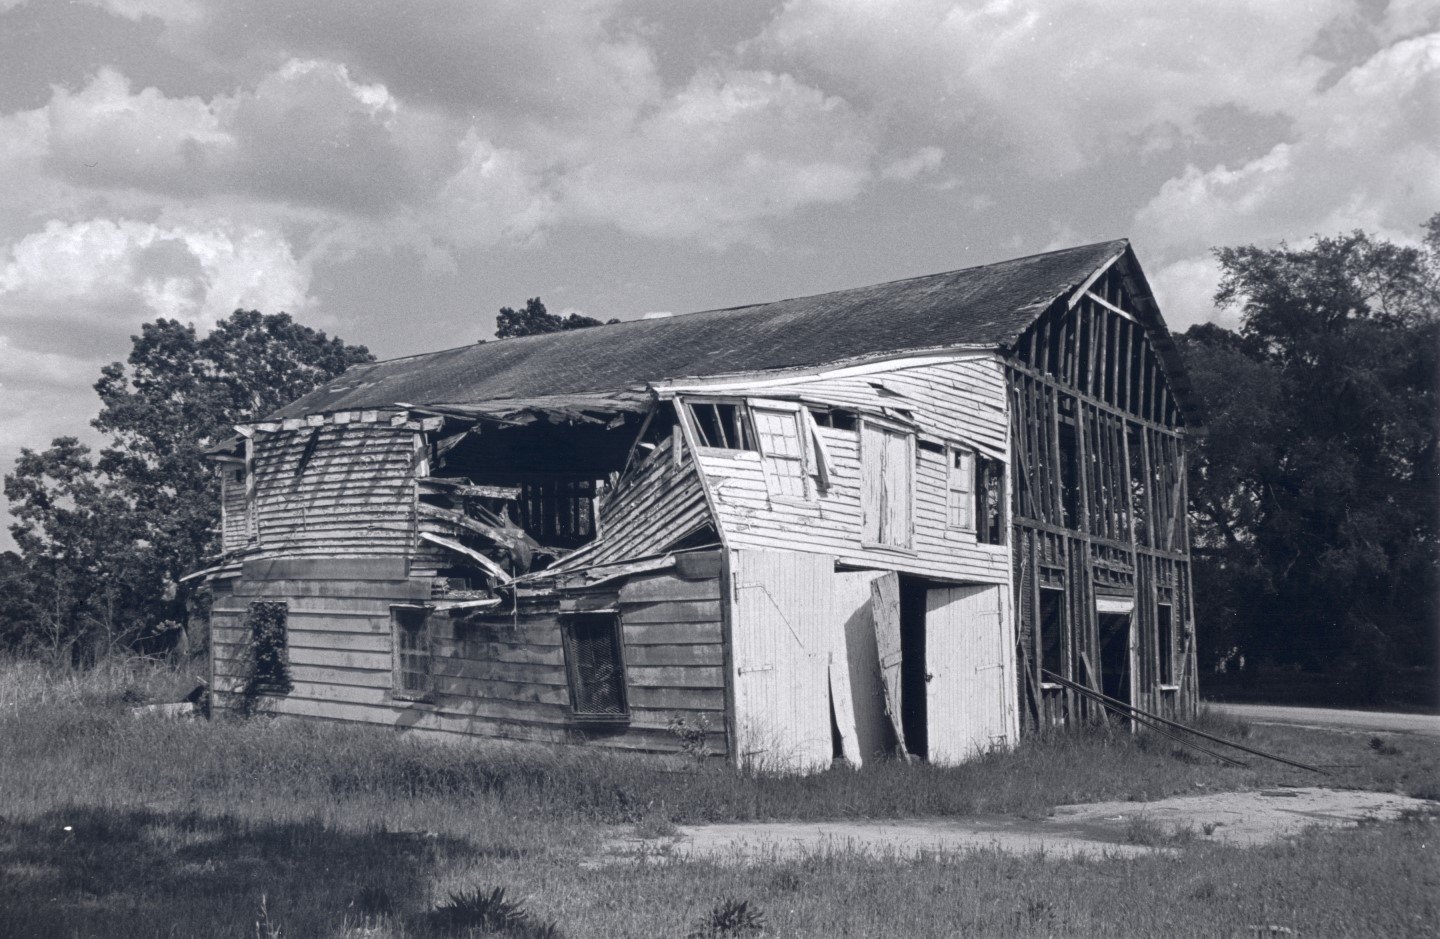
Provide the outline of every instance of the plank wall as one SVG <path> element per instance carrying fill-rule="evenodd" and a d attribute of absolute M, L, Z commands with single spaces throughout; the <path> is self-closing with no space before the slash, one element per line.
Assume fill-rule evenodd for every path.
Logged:
<path fill-rule="evenodd" d="M 693 461 L 685 459 L 677 463 L 673 457 L 673 438 L 666 438 L 600 508 L 601 539 L 594 551 L 585 553 L 585 563 L 601 564 L 662 553 L 670 546 L 712 519 L 703 488 Z"/>
<path fill-rule="evenodd" d="M 827 553 L 850 565 L 892 570 L 948 580 L 1009 583 L 1010 558 L 1006 546 L 978 544 L 974 533 L 947 526 L 947 455 L 917 448 L 915 484 L 915 533 L 913 550 L 862 547 L 860 432 L 819 428 L 832 462 L 831 487 L 804 502 L 773 500 L 768 493 L 760 455 L 754 452 L 703 448 L 697 452 L 729 546 Z M 909 411 L 923 440 L 959 442 L 998 458 L 1006 458 L 1008 443 L 1005 373 L 993 355 L 958 362 L 910 367 L 852 377 L 823 379 L 753 392 L 753 397 L 780 397 L 880 413 L 884 409 Z"/>
<path fill-rule="evenodd" d="M 330 424 L 256 435 L 253 465 L 258 556 L 315 557 L 403 556 L 412 548 L 414 537 L 414 478 L 417 456 L 423 456 L 421 437 L 415 431 L 382 423 Z"/>
<path fill-rule="evenodd" d="M 221 488 L 221 532 L 223 552 L 237 551 L 246 547 L 249 543 L 252 528 L 248 513 L 243 464 L 220 463 L 217 469 Z"/>
<path fill-rule="evenodd" d="M 267 706 L 273 713 L 542 742 L 588 742 L 600 746 L 658 751 L 679 751 L 682 742 L 666 729 L 676 717 L 710 726 L 709 748 L 718 754 L 726 753 L 724 644 L 722 640 L 720 555 L 717 551 L 685 555 L 674 568 L 635 576 L 575 595 L 522 600 L 517 612 L 459 620 L 441 612 L 430 615 L 432 697 L 423 703 L 394 699 L 390 605 L 428 600 L 429 581 L 404 576 L 404 558 L 251 562 L 229 592 L 217 592 L 212 617 L 217 704 L 232 707 L 244 667 L 244 620 L 251 601 L 284 599 L 289 605 L 287 632 L 292 690 L 287 695 L 266 695 Z M 618 608 L 621 617 L 630 719 L 627 725 L 598 729 L 572 721 L 561 625 L 568 612 Z"/>

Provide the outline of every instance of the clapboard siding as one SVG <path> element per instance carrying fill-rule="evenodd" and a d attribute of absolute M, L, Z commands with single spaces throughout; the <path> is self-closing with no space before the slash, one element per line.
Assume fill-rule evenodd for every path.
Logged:
<path fill-rule="evenodd" d="M 249 543 L 251 529 L 247 506 L 243 468 L 238 464 L 222 463 L 218 470 L 221 487 L 221 524 L 222 550 L 226 552 L 241 550 Z"/>
<path fill-rule="evenodd" d="M 325 580 L 323 565 L 271 567 L 282 579 L 236 581 L 233 593 L 218 598 L 212 612 L 212 650 L 218 705 L 230 706 L 245 672 L 245 619 L 250 602 L 279 599 L 287 603 L 287 650 L 292 690 L 286 695 L 265 695 L 266 708 L 274 713 L 354 721 L 541 742 L 586 740 L 594 745 L 640 750 L 675 751 L 682 741 L 667 729 L 675 719 L 712 728 L 709 749 L 724 753 L 725 652 L 722 643 L 720 565 L 716 557 L 690 555 L 683 566 L 619 579 L 583 595 L 587 605 L 620 610 L 631 721 L 624 727 L 589 728 L 570 717 L 570 693 L 562 640 L 565 620 L 553 597 L 523 600 L 517 614 L 477 615 L 465 621 L 439 611 L 430 616 L 432 696 L 422 703 L 393 698 L 391 606 L 423 599 L 429 585 L 422 579 L 390 580 L 352 579 L 357 568 L 335 567 L 349 579 Z"/>
<path fill-rule="evenodd" d="M 949 527 L 946 454 L 917 449 L 914 494 L 914 542 L 911 551 L 864 547 L 862 542 L 861 469 L 859 432 L 822 427 L 819 432 L 831 461 L 830 487 L 805 501 L 774 500 L 769 493 L 760 456 L 752 452 L 703 448 L 697 455 L 730 546 L 823 553 L 851 565 L 899 571 L 958 581 L 1008 582 L 1010 561 L 1007 547 L 977 544 L 974 532 Z M 909 411 L 922 439 L 964 443 L 988 455 L 1004 458 L 1008 448 L 1005 377 L 997 358 L 980 355 L 973 360 L 909 367 L 851 377 L 816 379 L 764 390 L 758 394 L 879 413 L 884 409 Z"/>
<path fill-rule="evenodd" d="M 418 435 L 410 430 L 382 424 L 328 424 L 256 435 L 253 456 L 254 512 L 259 556 L 300 557 L 402 555 L 410 550 L 414 541 L 413 497 Z"/>
<path fill-rule="evenodd" d="M 711 520 L 702 485 L 692 461 L 686 459 L 677 464 L 673 457 L 671 439 L 665 439 L 648 457 L 629 480 L 601 507 L 600 518 L 601 537 L 595 549 L 584 554 L 584 564 L 600 564 L 657 554 Z"/>

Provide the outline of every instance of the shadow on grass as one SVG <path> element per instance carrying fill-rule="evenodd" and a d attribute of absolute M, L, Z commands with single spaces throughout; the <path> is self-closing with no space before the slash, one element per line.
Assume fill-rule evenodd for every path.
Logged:
<path fill-rule="evenodd" d="M 428 906 L 428 886 L 436 869 L 452 860 L 485 853 L 468 842 L 421 833 L 344 833 L 314 822 L 254 824 L 228 816 L 210 817 L 189 813 L 80 807 L 51 812 L 32 820 L 0 822 L 0 937 L 204 935 L 209 936 L 320 936 L 383 914 L 407 921 L 420 917 Z"/>

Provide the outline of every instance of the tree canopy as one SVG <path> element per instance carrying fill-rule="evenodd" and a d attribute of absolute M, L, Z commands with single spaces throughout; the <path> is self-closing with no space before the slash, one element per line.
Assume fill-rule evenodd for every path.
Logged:
<path fill-rule="evenodd" d="M 578 313 L 572 313 L 565 317 L 549 313 L 539 296 L 528 299 L 524 308 L 518 311 L 510 307 L 502 307 L 497 317 L 496 338 L 502 339 L 572 330 L 617 323 L 618 318 L 603 322 L 598 319 Z"/>
<path fill-rule="evenodd" d="M 43 451 L 24 449 L 3 485 L 16 521 L 11 527 L 20 555 L 0 566 L 0 575 L 16 584 L 24 598 L 0 609 L 7 622 L 0 629 L 10 640 L 55 651 L 82 650 L 102 642 L 134 645 L 148 643 L 186 623 L 189 595 L 177 582 L 217 550 L 218 485 L 203 451 L 232 433 L 232 425 L 261 417 L 358 363 L 374 360 L 368 351 L 295 322 L 289 315 L 237 310 L 202 338 L 193 326 L 164 318 L 144 324 L 125 363 L 105 365 L 95 386 L 103 407 L 92 425 L 109 439 L 96 455 L 73 436 L 57 438 Z M 31 627 L 15 625 L 27 617 Z"/>
<path fill-rule="evenodd" d="M 1307 248 L 1226 247 L 1215 250 L 1223 275 L 1215 300 L 1218 307 L 1240 313 L 1238 332 L 1205 323 L 1181 336 L 1181 347 L 1205 411 L 1207 430 L 1192 463 L 1190 489 L 1202 647 L 1214 654 L 1237 647 L 1256 660 L 1314 668 L 1339 665 L 1362 670 L 1372 686 L 1397 665 L 1433 662 L 1436 651 L 1437 593 L 1437 350 L 1440 346 L 1440 219 L 1434 216 L 1423 247 L 1397 245 L 1360 231 L 1317 239 Z"/>

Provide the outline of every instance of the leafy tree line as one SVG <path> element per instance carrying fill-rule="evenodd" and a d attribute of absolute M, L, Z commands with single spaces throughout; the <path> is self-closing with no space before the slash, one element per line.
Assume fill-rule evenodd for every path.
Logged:
<path fill-rule="evenodd" d="M 1249 662 L 1327 671 L 1345 681 L 1358 699 L 1387 697 L 1387 684 L 1408 668 L 1436 663 L 1440 610 L 1437 606 L 1437 512 L 1437 352 L 1440 348 L 1440 220 L 1440 213 L 1428 220 L 1423 247 L 1402 246 L 1359 232 L 1316 239 L 1309 248 L 1237 246 L 1214 251 L 1224 274 L 1214 302 L 1240 315 L 1238 332 L 1204 323 L 1180 336 L 1181 352 L 1202 403 L 1208 433 L 1195 445 L 1190 472 L 1190 511 L 1194 533 L 1198 635 L 1203 665 L 1237 651 Z"/>
<path fill-rule="evenodd" d="M 335 377 L 352 365 L 374 360 L 368 350 L 295 322 L 289 315 L 237 310 L 202 337 L 193 326 L 164 318 L 143 325 L 127 359 L 104 367 L 95 386 L 102 407 L 92 425 L 107 438 L 97 453 L 73 436 L 56 437 L 46 449 L 24 449 L 4 481 L 18 552 L 0 552 L 0 649 L 46 655 L 81 664 L 112 650 L 158 650 L 180 641 L 201 598 L 181 579 L 218 553 L 219 491 L 214 469 L 204 458 L 204 451 L 232 434 L 234 424 L 258 419 Z M 520 309 L 502 308 L 496 321 L 498 339 L 602 325 L 592 316 L 550 314 L 537 296 Z"/>
<path fill-rule="evenodd" d="M 95 386 L 102 408 L 92 425 L 107 438 L 97 453 L 73 436 L 58 437 L 42 450 L 24 449 L 3 484 L 15 522 L 10 527 L 19 551 L 0 554 L 0 648 L 45 654 L 79 664 L 116 648 L 148 650 L 170 646 L 182 636 L 192 609 L 194 586 L 179 581 L 218 551 L 218 481 L 203 452 L 233 433 L 233 425 L 262 417 L 357 363 L 373 360 L 368 351 L 295 322 L 289 315 L 237 310 L 202 338 L 193 326 L 164 318 L 143 325 L 126 362 L 105 365 Z"/>

